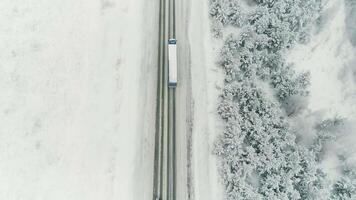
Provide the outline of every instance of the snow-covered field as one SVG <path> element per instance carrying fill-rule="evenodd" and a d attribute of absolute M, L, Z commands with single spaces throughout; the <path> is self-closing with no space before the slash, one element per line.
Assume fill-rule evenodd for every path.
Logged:
<path fill-rule="evenodd" d="M 116 199 L 129 200 L 143 200 L 152 198 L 152 188 L 156 79 L 157 69 L 158 1 L 94 0 L 25 0 L 1 0 L 0 5 L 0 175 L 0 199 L 13 200 L 112 200 Z"/>

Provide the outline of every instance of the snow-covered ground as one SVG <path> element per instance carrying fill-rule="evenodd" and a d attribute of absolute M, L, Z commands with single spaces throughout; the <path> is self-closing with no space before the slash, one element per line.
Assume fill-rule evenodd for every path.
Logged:
<path fill-rule="evenodd" d="M 152 188 L 156 79 L 157 69 L 158 1 L 94 0 L 25 0 L 2 0 L 0 4 L 0 173 L 0 199 L 13 200 L 104 200 L 118 199 L 129 200 L 143 200 L 152 198 Z"/>
<path fill-rule="evenodd" d="M 186 137 L 188 149 L 187 172 L 189 177 L 187 179 L 188 195 L 183 199 L 201 199 L 208 200 L 223 199 L 222 194 L 222 186 L 219 182 L 219 177 L 216 158 L 212 152 L 214 147 L 214 142 L 218 133 L 222 130 L 216 110 L 219 92 L 218 87 L 222 85 L 223 74 L 215 64 L 216 47 L 213 43 L 210 31 L 210 20 L 208 16 L 208 5 L 209 1 L 203 0 L 196 0 L 192 1 L 186 0 L 179 3 L 181 12 L 178 18 L 182 20 L 180 25 L 185 31 L 177 34 L 178 41 L 184 39 L 180 43 L 180 53 L 182 58 L 179 64 L 181 70 L 179 75 L 180 85 L 177 89 L 177 95 L 181 94 L 180 98 L 188 102 L 184 110 L 188 115 L 186 119 L 187 126 L 187 130 L 183 131 L 177 131 L 178 135 L 186 133 Z M 184 88 L 185 94 L 181 93 Z M 182 109 L 177 108 L 178 112 Z"/>
<path fill-rule="evenodd" d="M 336 0 L 329 0 L 322 11 L 321 22 L 314 35 L 310 39 L 312 40 L 306 45 L 299 45 L 294 48 L 288 56 L 288 61 L 295 63 L 295 68 L 301 71 L 309 71 L 311 75 L 310 97 L 307 112 L 300 118 L 304 118 L 303 122 L 308 127 L 308 121 L 320 121 L 328 118 L 339 117 L 346 119 L 348 126 L 345 132 L 331 148 L 328 152 L 327 159 L 322 163 L 323 167 L 332 177 L 337 175 L 340 163 L 336 158 L 336 153 L 340 153 L 340 151 L 345 151 L 351 153 L 350 161 L 356 163 L 356 149 L 354 145 L 356 141 L 356 103 L 356 47 L 354 43 L 356 36 L 354 32 L 354 27 L 356 12 L 356 6 L 352 7 L 348 4 L 349 0 L 342 1 Z"/>
<path fill-rule="evenodd" d="M 191 174 L 188 166 L 190 162 L 190 149 L 186 148 L 189 146 L 189 139 L 191 135 L 191 115 L 192 111 L 191 104 L 191 84 L 190 61 L 190 54 L 189 43 L 187 33 L 188 21 L 186 20 L 189 16 L 190 4 L 189 0 L 184 0 L 180 1 L 176 1 L 176 36 L 178 41 L 177 45 L 178 51 L 178 84 L 176 90 L 176 148 L 177 156 L 176 154 L 177 174 L 177 184 L 176 188 L 177 199 L 189 199 L 190 187 L 190 182 L 189 184 Z"/>
<path fill-rule="evenodd" d="M 336 115 L 346 116 L 356 118 L 356 104 L 354 104 L 356 93 L 356 81 L 355 76 L 356 52 L 347 33 L 345 20 L 348 16 L 346 10 L 344 1 L 330 0 L 327 4 L 322 15 L 320 29 L 307 45 L 300 45 L 295 48 L 289 56 L 289 61 L 293 62 L 298 70 L 311 71 L 312 77 L 310 91 L 311 99 L 309 104 L 309 108 L 312 112 L 321 111 L 325 112 L 330 118 Z"/>

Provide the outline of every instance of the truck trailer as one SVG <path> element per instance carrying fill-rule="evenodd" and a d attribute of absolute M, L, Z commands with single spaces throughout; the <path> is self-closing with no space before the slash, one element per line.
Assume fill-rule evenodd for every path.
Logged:
<path fill-rule="evenodd" d="M 177 60 L 177 46 L 176 48 L 177 40 L 173 38 L 168 40 L 168 75 L 169 73 L 168 80 L 168 86 L 171 88 L 175 88 L 177 85 L 177 73 L 178 69 Z"/>

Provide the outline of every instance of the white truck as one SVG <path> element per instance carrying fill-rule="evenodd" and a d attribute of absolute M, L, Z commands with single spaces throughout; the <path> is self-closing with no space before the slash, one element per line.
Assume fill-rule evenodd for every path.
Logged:
<path fill-rule="evenodd" d="M 177 85 L 177 73 L 178 69 L 177 60 L 177 49 L 176 45 L 177 41 L 176 39 L 169 39 L 168 44 L 168 75 L 169 73 L 168 82 L 168 87 L 173 88 L 175 88 Z"/>

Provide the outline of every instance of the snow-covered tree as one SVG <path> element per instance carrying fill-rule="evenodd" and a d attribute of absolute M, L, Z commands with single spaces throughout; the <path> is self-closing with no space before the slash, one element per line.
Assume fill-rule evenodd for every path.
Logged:
<path fill-rule="evenodd" d="M 330 199 L 333 200 L 351 200 L 356 199 L 356 167 L 351 165 L 347 162 L 347 157 L 344 155 L 339 155 L 339 159 L 341 164 L 341 173 L 342 175 L 340 179 L 336 181 L 336 182 L 333 186 L 331 195 Z"/>
<path fill-rule="evenodd" d="M 344 119 L 339 117 L 335 117 L 335 118 L 323 120 L 321 123 L 317 124 L 315 128 L 316 132 L 316 137 L 311 147 L 311 149 L 314 153 L 316 156 L 317 161 L 321 161 L 323 157 L 325 152 L 325 148 L 326 144 L 336 140 L 341 128 L 344 126 Z"/>
<path fill-rule="evenodd" d="M 311 152 L 295 143 L 295 136 L 288 125 L 287 121 L 282 117 L 282 113 L 274 103 L 264 97 L 263 92 L 252 82 L 246 81 L 241 83 L 236 81 L 225 87 L 222 97 L 224 103 L 219 108 L 219 114 L 227 121 L 225 131 L 217 143 L 216 154 L 220 156 L 223 162 L 221 169 L 227 192 L 228 199 L 236 199 L 237 195 L 241 199 L 299 199 L 310 194 L 315 195 L 322 191 L 324 186 L 322 173 L 316 168 L 315 158 Z M 251 179 L 258 180 L 258 189 L 251 183 Z M 225 109 L 227 112 L 220 112 Z"/>
<path fill-rule="evenodd" d="M 316 144 L 311 148 L 306 147 L 296 141 L 296 135 L 289 124 L 288 117 L 299 113 L 299 111 L 305 108 L 310 78 L 308 73 L 297 73 L 291 64 L 286 63 L 284 56 L 285 52 L 308 33 L 310 25 L 317 19 L 321 5 L 320 0 L 255 0 L 257 6 L 248 12 L 244 11 L 238 0 L 210 0 L 210 15 L 214 24 L 221 24 L 219 31 L 223 32 L 224 27 L 231 25 L 239 28 L 239 33 L 227 36 L 220 53 L 219 65 L 225 70 L 225 82 L 220 99 L 218 111 L 225 124 L 224 132 L 220 136 L 216 144 L 215 152 L 220 158 L 220 172 L 224 183 L 227 200 L 250 200 L 261 199 L 265 200 L 296 199 L 310 199 L 321 200 L 330 198 L 330 185 L 324 172 L 318 166 L 318 149 L 321 149 Z M 276 98 L 270 98 L 259 84 L 262 80 L 271 86 Z M 320 139 L 317 144 L 323 143 Z"/>

